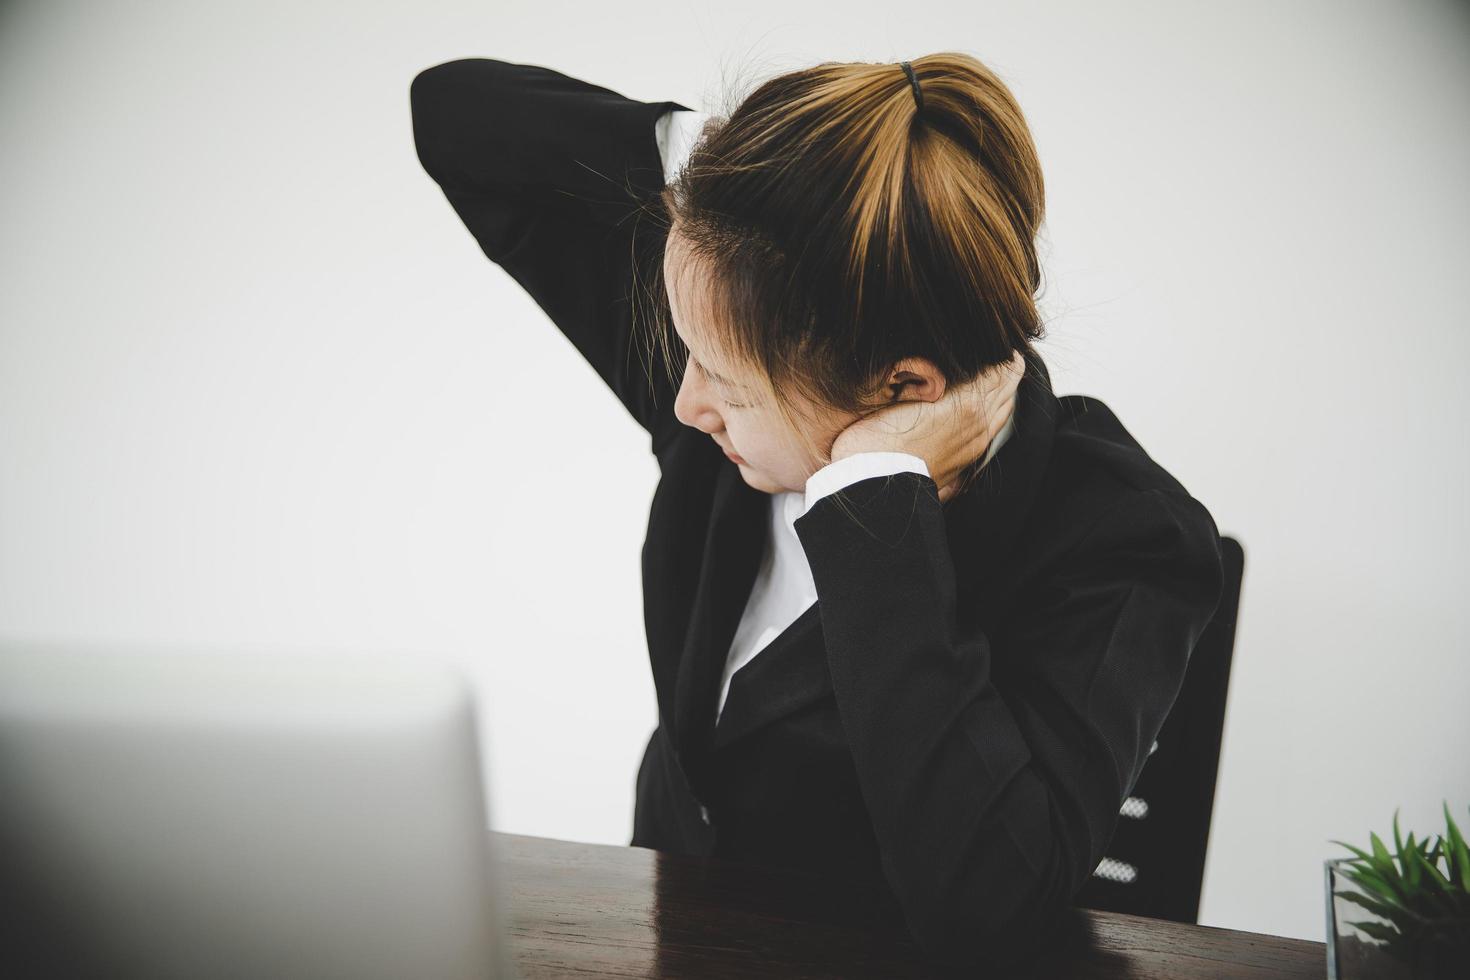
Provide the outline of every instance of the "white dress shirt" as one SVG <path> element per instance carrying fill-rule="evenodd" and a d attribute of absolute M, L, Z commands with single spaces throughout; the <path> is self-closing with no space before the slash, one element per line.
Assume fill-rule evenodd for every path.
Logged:
<path fill-rule="evenodd" d="M 793 525 L 820 498 L 862 479 L 908 471 L 932 477 L 923 458 L 908 453 L 874 451 L 847 456 L 815 471 L 806 481 L 804 492 L 785 491 L 772 494 L 764 555 L 726 659 L 715 720 L 719 720 L 734 673 L 783 632 L 818 599 L 805 553 Z M 683 167 L 708 114 L 690 110 L 671 110 L 656 120 L 655 135 L 667 180 Z M 1013 430 L 1013 417 L 1005 424 L 987 450 L 982 466 L 987 464 Z"/>

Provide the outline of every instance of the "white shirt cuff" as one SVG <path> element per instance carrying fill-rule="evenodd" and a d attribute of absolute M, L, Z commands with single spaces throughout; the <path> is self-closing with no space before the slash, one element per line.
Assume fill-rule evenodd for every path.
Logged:
<path fill-rule="evenodd" d="M 692 110 L 670 110 L 658 118 L 655 124 L 655 138 L 658 145 L 666 184 L 684 167 L 709 113 Z"/>
<path fill-rule="evenodd" d="M 857 481 L 875 476 L 890 475 L 901 472 L 913 472 L 932 478 L 925 461 L 916 455 L 893 451 L 870 451 L 856 453 L 826 465 L 814 472 L 806 481 L 803 515 L 821 498 Z"/>

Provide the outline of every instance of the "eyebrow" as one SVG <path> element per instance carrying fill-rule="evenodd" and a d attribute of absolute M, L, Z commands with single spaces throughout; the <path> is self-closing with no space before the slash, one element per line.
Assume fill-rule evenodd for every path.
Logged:
<path fill-rule="evenodd" d="M 748 386 L 737 383 L 707 368 L 701 360 L 694 359 L 693 352 L 680 338 L 685 350 L 689 357 L 694 360 L 696 365 L 705 376 L 718 383 L 741 390 L 749 390 Z"/>
<path fill-rule="evenodd" d="M 746 386 L 737 383 L 705 367 L 702 361 L 695 360 L 696 366 L 709 378 L 717 382 L 733 388 L 738 388 L 743 390 Z"/>

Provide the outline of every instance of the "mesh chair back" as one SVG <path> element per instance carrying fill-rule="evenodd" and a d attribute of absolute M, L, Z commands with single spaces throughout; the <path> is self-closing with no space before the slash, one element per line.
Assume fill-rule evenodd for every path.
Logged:
<path fill-rule="evenodd" d="M 1073 901 L 1079 907 L 1122 912 L 1196 924 L 1214 796 L 1243 570 L 1243 548 L 1235 538 L 1221 537 L 1225 584 L 1219 607 L 1192 652 L 1183 685 L 1130 795 L 1124 800 L 1117 829 L 1104 857 Z"/>

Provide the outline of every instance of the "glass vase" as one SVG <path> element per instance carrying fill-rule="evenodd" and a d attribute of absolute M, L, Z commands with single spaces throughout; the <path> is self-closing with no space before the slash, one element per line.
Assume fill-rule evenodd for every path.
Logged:
<path fill-rule="evenodd" d="M 1378 898 L 1343 873 L 1360 864 L 1354 857 L 1325 860 L 1327 976 L 1331 980 L 1445 980 L 1467 977 L 1465 951 L 1458 940 L 1452 948 L 1448 936 L 1418 936 L 1414 942 L 1397 939 L 1397 924 L 1346 896 L 1363 895 L 1372 900 Z"/>

